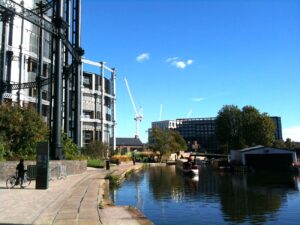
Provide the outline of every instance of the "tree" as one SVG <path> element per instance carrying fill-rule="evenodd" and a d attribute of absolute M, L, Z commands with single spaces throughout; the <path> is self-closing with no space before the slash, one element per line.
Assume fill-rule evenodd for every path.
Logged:
<path fill-rule="evenodd" d="M 149 138 L 149 148 L 160 153 L 160 160 L 165 156 L 167 157 L 172 153 L 176 152 L 180 150 L 186 150 L 187 148 L 186 144 L 184 140 L 180 135 L 178 132 L 170 130 L 171 131 L 163 131 L 162 129 L 158 128 L 153 128 Z"/>
<path fill-rule="evenodd" d="M 229 149 L 232 149 L 241 148 L 244 146 L 243 142 L 244 142 L 242 134 L 242 114 L 240 110 L 237 106 L 231 105 L 225 105 L 218 113 L 218 115 L 216 119 L 216 134 L 219 144 L 223 145 L 227 145 Z"/>
<path fill-rule="evenodd" d="M 257 139 L 257 143 L 261 145 L 268 146 L 272 146 L 273 142 L 275 141 L 275 137 L 274 133 L 275 131 L 275 127 L 274 123 L 267 113 L 263 113 L 259 119 L 259 126 L 257 131 L 258 135 Z"/>
<path fill-rule="evenodd" d="M 171 130 L 168 131 L 169 142 L 170 148 L 172 152 L 177 152 L 181 150 L 185 150 L 187 149 L 187 145 L 186 142 L 180 134 L 179 132 Z"/>
<path fill-rule="evenodd" d="M 216 121 L 216 135 L 220 146 L 228 146 L 228 149 L 239 149 L 248 146 L 258 145 L 271 146 L 275 140 L 274 131 L 275 133 L 275 127 L 274 123 L 268 114 L 264 113 L 260 114 L 260 113 L 255 107 L 251 106 L 247 106 L 243 107 L 242 112 L 237 106 L 229 105 L 225 105 L 219 112 Z"/>
<path fill-rule="evenodd" d="M 243 130 L 242 130 L 244 141 L 247 146 L 250 146 L 255 145 L 258 139 L 258 132 L 257 132 L 260 126 L 260 113 L 255 107 L 251 106 L 244 106 L 242 110 L 242 117 L 243 125 L 242 123 Z"/>
<path fill-rule="evenodd" d="M 44 121 L 42 117 L 36 113 L 33 109 L 29 108 L 23 108 L 16 106 L 4 105 L 0 105 L 0 139 L 5 147 L 6 149 L 4 155 L 5 158 L 9 158 L 16 157 L 20 156 L 26 158 L 34 158 L 36 150 L 35 148 L 37 142 L 47 140 L 48 134 L 48 130 L 47 125 Z"/>
<path fill-rule="evenodd" d="M 277 148 L 286 149 L 286 145 L 284 141 L 282 140 L 276 140 L 273 142 L 273 146 L 271 147 Z"/>

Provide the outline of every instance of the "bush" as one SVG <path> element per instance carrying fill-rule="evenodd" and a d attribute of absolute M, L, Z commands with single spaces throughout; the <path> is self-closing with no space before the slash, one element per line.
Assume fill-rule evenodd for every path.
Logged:
<path fill-rule="evenodd" d="M 89 159 L 87 162 L 87 166 L 89 167 L 100 168 L 104 168 L 105 164 L 105 161 L 104 160 L 96 159 Z"/>
<path fill-rule="evenodd" d="M 99 141 L 96 140 L 88 145 L 82 149 L 82 154 L 87 156 L 92 159 L 103 159 L 107 158 L 107 152 L 109 152 L 109 146 L 107 143 L 103 143 Z"/>
<path fill-rule="evenodd" d="M 36 152 L 36 143 L 40 141 L 45 141 L 48 137 L 48 130 L 47 125 L 44 121 L 42 117 L 36 113 L 34 109 L 28 108 L 21 108 L 17 106 L 14 106 L 2 104 L 0 107 L 0 127 L 1 157 L 8 159 L 13 159 L 21 157 L 25 159 L 35 158 Z"/>
<path fill-rule="evenodd" d="M 110 162 L 113 163 L 119 164 L 119 163 L 123 162 L 127 162 L 132 161 L 132 158 L 130 156 L 126 155 L 114 155 L 110 158 Z"/>
<path fill-rule="evenodd" d="M 80 158 L 79 151 L 77 145 L 74 143 L 72 139 L 68 137 L 64 132 L 62 135 L 62 140 L 63 152 L 65 159 L 69 160 L 73 160 L 78 159 Z"/>
<path fill-rule="evenodd" d="M 133 155 L 135 155 L 135 160 L 138 162 L 153 162 L 155 161 L 155 157 L 157 154 L 153 152 L 149 151 L 144 151 L 146 152 L 137 152 Z"/>

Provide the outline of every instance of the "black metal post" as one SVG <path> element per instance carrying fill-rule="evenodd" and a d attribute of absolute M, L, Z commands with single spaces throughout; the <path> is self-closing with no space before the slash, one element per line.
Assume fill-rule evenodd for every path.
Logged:
<path fill-rule="evenodd" d="M 82 64 L 81 59 L 77 60 L 76 59 L 75 70 L 75 114 L 74 119 L 75 124 L 74 139 L 76 144 L 80 147 L 81 143 L 81 71 L 82 73 L 81 68 Z M 81 48 L 81 0 L 76 0 L 76 11 L 75 32 L 75 49 L 78 50 Z"/>
<path fill-rule="evenodd" d="M 62 65 L 61 61 L 62 57 L 62 41 L 61 36 L 63 32 L 62 28 L 63 16 L 63 0 L 57 0 L 56 2 L 55 23 L 59 34 L 56 38 L 55 47 L 55 55 L 54 88 L 54 99 L 53 122 L 53 148 L 55 156 L 55 159 L 62 159 L 61 133 L 62 111 L 61 113 L 62 103 Z"/>
<path fill-rule="evenodd" d="M 65 90 L 64 95 L 65 93 L 64 116 L 64 132 L 69 136 L 71 135 L 69 134 L 70 128 L 70 85 L 70 77 L 68 72 L 66 72 L 65 77 Z M 70 32 L 70 0 L 66 0 L 66 22 L 67 26 L 66 31 L 66 36 L 69 40 Z M 67 49 L 65 51 L 65 67 L 66 69 L 69 65 L 69 53 Z"/>
<path fill-rule="evenodd" d="M 12 60 L 13 58 L 13 51 L 9 50 L 8 50 L 6 54 L 7 54 L 7 74 L 6 79 L 7 83 L 10 83 L 11 79 Z M 10 16 L 9 21 L 9 29 L 8 42 L 8 46 L 12 46 L 13 38 L 13 21 L 14 17 L 12 16 Z M 8 92 L 11 92 L 11 90 L 8 90 Z"/>
<path fill-rule="evenodd" d="M 41 26 L 40 28 L 39 35 L 39 40 L 38 59 L 38 72 L 36 80 L 37 84 L 37 111 L 41 116 L 42 112 L 42 92 L 41 81 L 43 70 L 43 57 L 44 39 L 44 31 Z M 39 8 L 40 12 L 40 16 L 43 17 L 43 6 L 44 6 L 42 1 L 40 1 L 37 5 Z M 42 21 L 41 22 L 42 24 Z"/>
<path fill-rule="evenodd" d="M 21 28 L 21 35 L 20 39 L 19 54 L 19 83 L 20 85 L 22 81 L 23 69 L 22 70 L 24 63 L 23 50 L 24 32 L 24 20 L 22 17 Z M 18 103 L 20 107 L 21 105 L 21 86 L 19 86 L 17 94 L 18 98 Z M 24 6 L 24 1 L 21 1 L 21 6 Z M 24 13 L 24 8 L 22 8 L 22 12 Z"/>
<path fill-rule="evenodd" d="M 1 71 L 0 76 L 0 103 L 2 103 L 3 102 L 4 86 L 3 87 L 5 80 L 6 82 L 6 58 L 7 34 L 7 27 L 8 17 L 6 13 L 7 12 L 3 12 L 2 17 L 2 33 L 1 52 L 0 71 Z"/>

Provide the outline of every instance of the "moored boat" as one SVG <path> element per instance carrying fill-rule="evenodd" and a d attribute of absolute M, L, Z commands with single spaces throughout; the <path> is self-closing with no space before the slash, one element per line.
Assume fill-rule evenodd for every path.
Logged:
<path fill-rule="evenodd" d="M 187 159 L 178 159 L 176 162 L 176 167 L 180 170 L 185 174 L 194 175 L 198 175 L 199 171 L 197 166 L 194 162 L 190 161 Z"/>

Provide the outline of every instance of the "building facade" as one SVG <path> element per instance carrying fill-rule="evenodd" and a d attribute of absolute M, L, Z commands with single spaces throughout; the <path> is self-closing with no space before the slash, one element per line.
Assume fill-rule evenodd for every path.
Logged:
<path fill-rule="evenodd" d="M 201 149 L 202 150 L 206 151 L 213 152 L 217 151 L 218 147 L 215 132 L 216 127 L 215 122 L 215 118 L 195 118 L 191 119 L 178 119 L 176 120 L 176 124 L 177 126 L 176 131 L 178 131 L 185 140 L 187 143 L 189 151 L 190 150 L 197 151 Z"/>
<path fill-rule="evenodd" d="M 82 146 L 87 145 L 95 140 L 108 143 L 115 147 L 116 142 L 115 137 L 115 127 L 116 123 L 115 118 L 116 97 L 115 92 L 115 76 L 114 71 L 109 78 L 103 76 L 105 75 L 100 75 L 93 73 L 87 72 L 83 72 L 82 81 L 82 114 L 81 119 L 82 127 Z"/>
<path fill-rule="evenodd" d="M 52 42 L 52 34 L 40 28 L 27 20 L 16 15 L 7 13 L 8 11 L 4 11 L 5 13 L 1 12 L 0 31 L 0 46 L 1 50 L 0 59 L 0 84 L 6 83 L 10 85 L 27 84 L 25 85 L 19 85 L 17 89 L 11 89 L 1 92 L 1 102 L 4 102 L 25 107 L 30 106 L 36 108 L 48 123 L 49 127 L 53 127 L 54 116 L 54 102 L 55 82 L 56 76 L 54 63 L 55 59 L 55 46 Z M 71 58 L 67 59 L 72 53 L 67 54 L 62 51 L 62 57 L 61 74 L 62 80 L 60 89 L 61 93 L 61 105 L 58 106 L 61 117 L 60 123 L 62 129 L 67 133 L 69 137 L 74 137 L 75 129 L 76 108 L 80 108 L 79 120 L 81 133 L 79 138 L 81 147 L 90 143 L 94 140 L 99 140 L 111 144 L 115 150 L 116 143 L 115 138 L 116 113 L 115 111 L 116 99 L 115 70 L 104 65 L 104 63 L 97 63 L 87 60 L 82 59 L 82 67 L 80 71 L 80 106 L 75 104 L 76 88 L 74 77 L 69 79 L 69 89 L 66 88 L 65 75 L 64 71 L 71 65 Z M 9 6 L 19 9 L 23 7 L 38 14 L 39 10 L 38 5 L 41 1 L 39 0 L 14 0 L 17 4 Z M 44 5 L 43 19 L 51 24 L 52 20 L 52 8 L 46 5 L 51 1 L 43 1 Z M 95 73 L 83 72 L 85 64 L 89 64 L 97 67 L 99 72 Z M 39 80 L 49 81 L 38 88 L 37 84 Z M 66 113 L 65 106 L 69 106 L 70 110 Z M 1 0 L 1 4 L 8 4 Z M 70 100 L 68 101 L 66 93 L 68 94 Z M 39 102 L 41 102 L 41 109 L 39 109 Z M 66 51 L 66 45 L 62 49 Z M 68 125 L 70 129 L 65 129 Z"/>
<path fill-rule="evenodd" d="M 172 129 L 179 132 L 180 134 L 185 140 L 188 146 L 188 151 L 199 151 L 214 152 L 218 151 L 218 144 L 216 134 L 216 120 L 215 116 L 210 118 L 190 118 L 176 119 L 175 124 L 173 120 L 160 121 L 152 122 L 152 128 L 157 127 L 162 128 L 160 129 L 167 130 Z M 271 117 L 274 123 L 275 127 L 275 131 L 274 135 L 276 140 L 282 140 L 281 117 Z"/>

